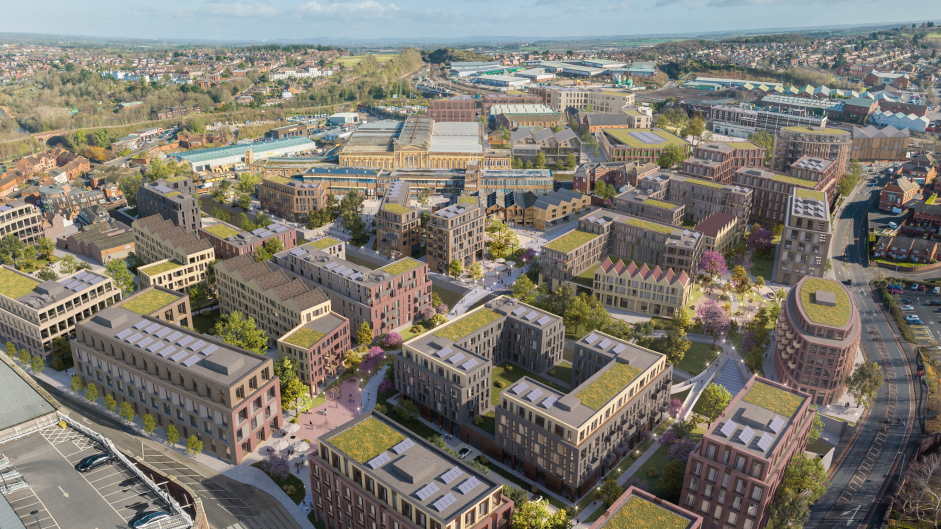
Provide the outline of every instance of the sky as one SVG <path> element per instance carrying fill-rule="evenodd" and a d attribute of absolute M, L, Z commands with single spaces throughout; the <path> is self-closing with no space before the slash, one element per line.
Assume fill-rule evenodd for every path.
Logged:
<path fill-rule="evenodd" d="M 230 40 L 260 42 L 293 39 L 345 38 L 368 40 L 374 38 L 445 38 L 483 36 L 546 37 L 659 34 L 879 23 L 941 19 L 941 2 L 920 0 L 518 0 L 509 2 L 497 0 L 86 0 L 44 0 L 40 3 L 16 1 L 4 2 L 0 32 L 12 32 L 132 38 Z"/>

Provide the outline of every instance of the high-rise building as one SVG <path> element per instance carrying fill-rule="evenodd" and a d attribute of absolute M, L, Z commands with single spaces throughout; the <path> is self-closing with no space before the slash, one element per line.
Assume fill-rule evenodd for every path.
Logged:
<path fill-rule="evenodd" d="M 460 196 L 455 204 L 439 210 L 433 213 L 426 228 L 427 238 L 427 263 L 430 271 L 447 274 L 451 261 L 457 260 L 465 268 L 484 257 L 484 233 L 486 210 L 479 197 L 469 196 Z"/>
<path fill-rule="evenodd" d="M 781 242 L 776 247 L 775 254 L 774 282 L 785 285 L 796 285 L 804 276 L 823 277 L 830 254 L 831 233 L 829 204 L 825 193 L 803 188 L 795 187 L 789 200 L 783 229 Z"/>
<path fill-rule="evenodd" d="M 781 172 L 786 171 L 803 156 L 810 156 L 834 161 L 836 165 L 835 171 L 837 179 L 841 178 L 846 170 L 853 144 L 852 135 L 849 131 L 839 129 L 813 126 L 795 126 L 781 128 L 774 141 L 772 169 Z"/>
<path fill-rule="evenodd" d="M 199 202 L 195 185 L 192 180 L 184 176 L 177 176 L 166 179 L 159 179 L 153 182 L 142 184 L 137 194 L 138 218 L 142 219 L 154 215 L 158 215 L 189 233 L 194 233 L 202 226 Z"/>
<path fill-rule="evenodd" d="M 378 252 L 393 260 L 408 257 L 420 250 L 420 221 L 417 209 L 411 206 L 410 187 L 408 183 L 397 179 L 390 186 L 382 200 L 376 218 L 376 235 Z"/>
<path fill-rule="evenodd" d="M 140 266 L 137 271 L 142 288 L 154 285 L 187 293 L 191 287 L 206 280 L 209 265 L 215 258 L 213 248 L 205 239 L 199 239 L 195 233 L 187 232 L 157 214 L 144 218 L 136 219 L 132 225 L 134 233 L 136 254 L 146 265 Z"/>
<path fill-rule="evenodd" d="M 816 410 L 810 407 L 812 398 L 803 391 L 753 375 L 716 421 L 712 423 L 688 459 L 685 478 L 680 496 L 680 506 L 702 516 L 706 527 L 723 527 L 731 529 L 758 529 L 766 526 L 770 516 L 770 505 L 784 477 L 785 471 L 792 457 L 805 451 Z"/>
<path fill-rule="evenodd" d="M 814 404 L 829 405 L 836 403 L 845 392 L 845 382 L 852 372 L 855 357 L 861 338 L 861 326 L 860 315 L 847 289 L 837 281 L 813 277 L 804 277 L 789 292 L 778 318 L 776 330 L 777 348 L 773 355 L 777 374 L 788 387 L 797 388 L 809 394 Z"/>

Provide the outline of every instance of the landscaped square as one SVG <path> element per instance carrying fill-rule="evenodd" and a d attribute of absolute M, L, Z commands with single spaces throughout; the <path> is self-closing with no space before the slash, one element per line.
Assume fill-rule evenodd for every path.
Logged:
<path fill-rule="evenodd" d="M 754 386 L 748 391 L 743 399 L 744 402 L 750 403 L 771 411 L 785 418 L 792 418 L 800 407 L 803 402 L 804 398 L 794 394 L 757 381 Z"/>
<path fill-rule="evenodd" d="M 28 277 L 4 268 L 0 268 L 0 293 L 12 299 L 16 299 L 33 291 L 40 282 Z"/>
<path fill-rule="evenodd" d="M 138 269 L 143 272 L 149 276 L 153 276 L 178 268 L 182 267 L 183 265 L 174 261 L 167 261 L 167 262 L 140 268 Z"/>
<path fill-rule="evenodd" d="M 225 239 L 233 235 L 240 233 L 237 229 L 222 223 L 219 223 L 212 226 L 203 228 L 207 232 L 216 236 L 220 238 Z"/>
<path fill-rule="evenodd" d="M 178 297 L 171 294 L 159 291 L 154 289 L 142 294 L 136 296 L 123 303 L 121 306 L 130 311 L 143 315 L 150 314 L 178 299 Z"/>
<path fill-rule="evenodd" d="M 591 233 L 578 230 L 574 230 L 546 244 L 543 248 L 559 251 L 563 253 L 567 253 L 600 236 L 600 234 Z"/>
<path fill-rule="evenodd" d="M 691 524 L 691 520 L 640 497 L 631 496 L 604 526 L 611 529 L 685 529 Z"/>
<path fill-rule="evenodd" d="M 371 417 L 329 440 L 334 446 L 359 463 L 366 463 L 397 444 L 405 440 L 405 436 L 378 419 Z"/>
<path fill-rule="evenodd" d="M 402 215 L 409 213 L 411 209 L 398 204 L 388 203 L 383 206 L 383 209 L 392 213 Z"/>
<path fill-rule="evenodd" d="M 500 314 L 486 308 L 481 308 L 453 322 L 448 324 L 439 331 L 434 333 L 434 336 L 449 339 L 455 342 L 465 337 L 483 327 L 502 317 Z"/>
<path fill-rule="evenodd" d="M 306 328 L 302 328 L 284 339 L 285 342 L 300 347 L 304 349 L 308 349 L 324 337 L 325 333 Z"/>
<path fill-rule="evenodd" d="M 328 237 L 321 239 L 308 243 L 312 246 L 318 249 L 322 250 L 328 247 L 335 245 L 340 243 L 336 239 Z"/>
<path fill-rule="evenodd" d="M 575 396 L 586 406 L 596 411 L 600 409 L 618 393 L 633 381 L 641 372 L 638 368 L 622 363 L 614 363 L 614 365 Z"/>
<path fill-rule="evenodd" d="M 850 318 L 851 304 L 848 295 L 843 287 L 835 281 L 818 278 L 809 277 L 800 285 L 799 299 L 801 307 L 809 320 L 817 324 L 841 328 L 847 324 Z M 836 300 L 835 306 L 822 305 L 817 303 L 815 293 L 817 291 L 834 293 Z"/>
<path fill-rule="evenodd" d="M 425 263 L 410 258 L 406 258 L 381 268 L 379 270 L 389 273 L 395 276 L 402 274 L 422 266 Z"/>

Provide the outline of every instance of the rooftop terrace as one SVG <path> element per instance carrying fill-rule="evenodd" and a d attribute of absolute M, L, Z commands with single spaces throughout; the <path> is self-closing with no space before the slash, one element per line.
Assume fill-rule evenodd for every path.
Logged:
<path fill-rule="evenodd" d="M 150 314 L 180 298 L 179 296 L 153 289 L 137 295 L 123 302 L 121 306 L 125 309 L 141 315 Z"/>

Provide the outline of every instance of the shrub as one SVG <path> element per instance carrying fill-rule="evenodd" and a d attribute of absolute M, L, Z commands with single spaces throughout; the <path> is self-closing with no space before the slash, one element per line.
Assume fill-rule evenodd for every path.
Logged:
<path fill-rule="evenodd" d="M 532 485 L 530 489 L 531 493 L 536 494 L 538 491 L 538 489 L 536 485 Z"/>
<path fill-rule="evenodd" d="M 548 371 L 548 374 L 551 376 L 556 376 L 556 373 L 555 369 L 552 369 Z"/>
<path fill-rule="evenodd" d="M 478 457 L 479 462 L 484 465 L 485 465 L 489 464 L 489 460 L 484 456 L 482 455 Z"/>
<path fill-rule="evenodd" d="M 382 395 L 389 395 L 395 392 L 395 388 L 393 382 L 389 380 L 383 380 L 378 387 L 378 393 Z"/>
<path fill-rule="evenodd" d="M 296 417 L 294 417 L 290 419 L 289 422 L 294 424 L 298 423 L 298 418 Z"/>
<path fill-rule="evenodd" d="M 383 336 L 382 341 L 383 346 L 387 348 L 395 347 L 400 345 L 403 341 L 403 340 L 400 334 L 396 332 L 389 332 Z"/>
<path fill-rule="evenodd" d="M 508 365 L 506 368 L 506 371 L 511 372 L 513 371 L 513 367 L 512 365 Z"/>
<path fill-rule="evenodd" d="M 659 477 L 660 473 L 658 469 L 656 468 L 651 468 L 647 470 L 646 474 L 648 478 L 655 478 Z"/>
<path fill-rule="evenodd" d="M 636 460 L 640 457 L 640 453 L 637 451 L 635 451 L 631 453 L 631 458 L 635 460 Z"/>
<path fill-rule="evenodd" d="M 506 387 L 506 382 L 502 381 L 498 381 L 495 383 L 498 388 L 502 388 L 501 389 Z"/>
<path fill-rule="evenodd" d="M 282 489 L 288 496 L 293 496 L 296 492 L 296 487 L 293 485 L 286 484 Z"/>
<path fill-rule="evenodd" d="M 312 444 L 310 439 L 304 438 L 306 439 L 302 439 L 302 441 L 308 443 L 308 444 Z"/>

